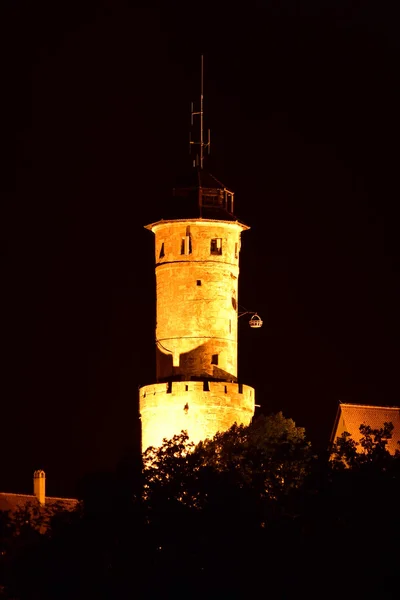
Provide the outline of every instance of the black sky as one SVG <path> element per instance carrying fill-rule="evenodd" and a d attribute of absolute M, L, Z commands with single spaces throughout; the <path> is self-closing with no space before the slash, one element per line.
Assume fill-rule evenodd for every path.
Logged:
<path fill-rule="evenodd" d="M 240 321 L 239 378 L 256 387 L 263 413 L 280 410 L 305 428 L 317 446 L 327 442 L 339 400 L 399 405 L 399 321 L 398 157 L 400 89 L 398 16 L 391 4 L 379 2 L 305 2 L 202 3 L 174 2 L 136 6 L 127 2 L 2 2 L 0 20 L 3 161 L 2 166 L 2 261 L 1 490 L 30 491 L 33 468 L 46 469 L 50 494 L 73 494 L 76 483 L 85 472 L 113 467 L 123 453 L 137 446 L 137 386 L 154 381 L 154 307 L 153 238 L 142 226 L 161 217 L 176 175 L 189 165 L 188 142 L 190 101 L 198 99 L 200 54 L 205 53 L 206 126 L 212 128 L 211 172 L 236 192 L 237 215 L 252 228 L 243 236 L 239 303 L 262 314 L 265 325 L 260 331 L 250 330 L 243 317 Z"/>

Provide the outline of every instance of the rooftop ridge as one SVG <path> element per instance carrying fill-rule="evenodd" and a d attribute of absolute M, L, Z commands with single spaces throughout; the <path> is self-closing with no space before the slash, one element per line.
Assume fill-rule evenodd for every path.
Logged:
<path fill-rule="evenodd" d="M 30 497 L 36 499 L 36 496 L 33 494 L 26 494 L 7 492 L 0 492 L 0 496 L 6 496 L 21 497 L 25 497 L 23 498 Z"/>
<path fill-rule="evenodd" d="M 349 403 L 345 403 L 341 402 L 339 406 L 344 407 L 348 406 L 349 407 L 371 408 L 378 409 L 387 409 L 400 410 L 400 406 L 386 405 L 375 405 L 369 404 Z"/>
<path fill-rule="evenodd" d="M 0 496 L 8 496 L 24 498 L 28 498 L 37 499 L 37 497 L 33 494 L 11 493 L 13 492 L 0 492 Z M 45 496 L 46 500 L 74 501 L 78 502 L 79 500 L 75 498 L 58 497 L 50 496 Z"/>

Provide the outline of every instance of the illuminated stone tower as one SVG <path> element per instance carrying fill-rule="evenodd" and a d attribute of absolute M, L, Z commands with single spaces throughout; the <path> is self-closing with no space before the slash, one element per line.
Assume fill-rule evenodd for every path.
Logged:
<path fill-rule="evenodd" d="M 199 165 L 192 169 L 191 176 L 174 190 L 174 197 L 167 208 L 170 217 L 145 226 L 155 234 L 156 296 L 156 383 L 142 387 L 140 391 L 140 411 L 142 427 L 142 451 L 151 445 L 159 447 L 164 437 L 168 439 L 184 430 L 195 443 L 229 428 L 234 422 L 249 424 L 254 413 L 255 400 L 254 389 L 237 381 L 238 331 L 238 288 L 241 233 L 249 228 L 234 217 L 234 194 L 203 168 L 203 142 L 201 133 Z M 200 115 L 202 120 L 202 95 L 201 108 Z"/>

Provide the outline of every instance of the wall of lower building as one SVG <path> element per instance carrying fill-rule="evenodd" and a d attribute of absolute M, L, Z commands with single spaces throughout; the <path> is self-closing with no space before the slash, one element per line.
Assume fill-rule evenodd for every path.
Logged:
<path fill-rule="evenodd" d="M 359 443 L 362 436 L 360 429 L 361 424 L 369 425 L 373 429 L 380 429 L 384 427 L 384 423 L 392 423 L 394 427 L 392 434 L 392 438 L 388 440 L 387 447 L 388 451 L 393 454 L 399 449 L 400 431 L 400 411 L 399 407 L 394 407 L 376 406 L 356 404 L 343 404 L 340 405 L 331 439 L 331 441 L 335 441 L 345 432 L 350 433 L 354 441 Z M 363 451 L 362 447 L 358 445 L 357 450 L 359 453 Z"/>

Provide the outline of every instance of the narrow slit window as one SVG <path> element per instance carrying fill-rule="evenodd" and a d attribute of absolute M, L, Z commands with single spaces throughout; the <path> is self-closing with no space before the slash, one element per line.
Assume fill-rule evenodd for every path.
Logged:
<path fill-rule="evenodd" d="M 181 255 L 187 255 L 192 253 L 192 247 L 191 236 L 186 236 L 182 238 L 181 243 Z"/>
<path fill-rule="evenodd" d="M 197 286 L 201 286 L 202 285 L 202 281 L 201 280 L 197 280 L 196 284 L 197 282 Z"/>
<path fill-rule="evenodd" d="M 203 391 L 210 391 L 209 385 L 209 381 L 207 380 L 206 379 L 203 383 Z"/>
<path fill-rule="evenodd" d="M 189 390 L 189 386 L 187 385 L 185 385 L 185 391 L 188 391 Z"/>
<path fill-rule="evenodd" d="M 227 393 L 227 387 L 225 384 L 224 389 L 224 393 Z"/>
<path fill-rule="evenodd" d="M 222 238 L 213 238 L 215 239 L 211 239 L 210 248 L 210 253 L 213 255 L 221 255 L 222 253 Z"/>
<path fill-rule="evenodd" d="M 187 254 L 191 254 L 192 252 L 192 242 L 190 230 L 190 226 L 187 226 L 186 229 L 186 240 L 185 253 Z"/>
<path fill-rule="evenodd" d="M 236 241 L 235 246 L 235 257 L 237 260 L 238 256 L 238 244 Z"/>
<path fill-rule="evenodd" d="M 211 364 L 218 365 L 218 354 L 214 354 L 212 355 Z"/>
<path fill-rule="evenodd" d="M 159 257 L 160 259 L 164 257 L 165 255 L 165 251 L 164 242 L 162 242 L 160 250 Z"/>

